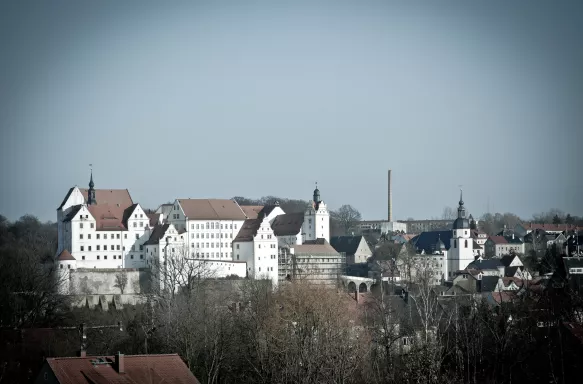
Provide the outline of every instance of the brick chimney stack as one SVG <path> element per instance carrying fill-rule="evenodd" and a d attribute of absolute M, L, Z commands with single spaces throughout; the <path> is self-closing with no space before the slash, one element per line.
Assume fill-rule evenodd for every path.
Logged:
<path fill-rule="evenodd" d="M 124 354 L 121 354 L 119 351 L 115 356 L 115 366 L 119 374 L 120 373 L 125 373 L 125 369 Z"/>

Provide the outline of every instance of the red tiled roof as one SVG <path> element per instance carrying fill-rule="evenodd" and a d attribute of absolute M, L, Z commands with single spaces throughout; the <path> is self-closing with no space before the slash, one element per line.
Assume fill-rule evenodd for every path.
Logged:
<path fill-rule="evenodd" d="M 583 227 L 578 227 L 572 224 L 552 224 L 546 223 L 542 224 L 538 223 L 520 223 L 524 228 L 528 230 L 532 230 L 537 229 L 547 231 L 566 231 L 579 230 L 583 229 Z"/>
<path fill-rule="evenodd" d="M 503 236 L 490 236 L 489 239 L 490 239 L 496 244 L 506 244 L 508 243 L 507 239 Z"/>
<path fill-rule="evenodd" d="M 97 204 L 110 204 L 116 206 L 119 204 L 119 206 L 125 208 L 132 205 L 133 203 L 132 199 L 127 189 L 95 189 L 95 196 Z M 58 209 L 62 208 L 70 196 L 75 187 L 72 187 L 68 192 Z M 86 203 L 88 196 L 88 189 L 78 188 L 84 197 Z"/>
<path fill-rule="evenodd" d="M 146 214 L 149 219 L 149 223 L 151 227 L 152 227 L 159 223 L 160 216 L 163 214 L 155 213 L 148 213 Z"/>
<path fill-rule="evenodd" d="M 256 219 L 259 217 L 259 213 L 261 212 L 264 207 L 259 205 L 255 205 L 257 206 L 240 206 L 241 210 L 244 212 L 248 219 Z"/>
<path fill-rule="evenodd" d="M 133 205 L 129 207 L 118 207 L 117 205 L 113 206 L 108 204 L 98 204 L 96 205 L 91 205 L 87 207 L 89 211 L 96 221 L 96 230 L 126 230 L 126 224 L 124 221 L 124 216 L 128 216 L 132 213 L 127 211 L 132 211 L 136 208 Z"/>
<path fill-rule="evenodd" d="M 239 205 L 235 201 L 226 199 L 178 199 L 178 201 L 188 219 L 195 220 L 246 220 L 247 217 Z"/>
<path fill-rule="evenodd" d="M 322 243 L 317 241 L 321 239 L 317 239 L 310 243 L 307 240 L 304 244 L 292 246 L 296 255 L 300 254 L 321 255 L 340 255 L 324 238 Z"/>
<path fill-rule="evenodd" d="M 47 358 L 46 362 L 50 368 L 60 384 L 104 384 L 108 383 L 125 384 L 147 383 L 152 384 L 174 383 L 181 384 L 200 384 L 200 383 L 177 354 L 170 354 L 166 355 L 133 355 L 123 356 L 125 369 L 125 373 L 118 373 L 114 363 L 116 357 L 112 356 L 99 357 L 95 356 L 59 358 Z M 101 364 L 93 364 L 97 361 L 101 361 Z"/>
<path fill-rule="evenodd" d="M 76 260 L 70 253 L 67 249 L 64 249 L 59 255 L 57 258 L 57 260 L 63 261 L 64 260 Z"/>

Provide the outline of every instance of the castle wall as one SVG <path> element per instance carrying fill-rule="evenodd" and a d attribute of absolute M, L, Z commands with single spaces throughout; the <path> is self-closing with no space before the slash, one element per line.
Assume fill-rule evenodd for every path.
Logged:
<path fill-rule="evenodd" d="M 109 269 L 82 268 L 70 271 L 69 282 L 69 294 L 76 295 L 117 295 L 122 294 L 122 285 L 124 295 L 139 294 L 145 293 L 149 290 L 150 282 L 150 271 L 145 269 Z M 125 284 L 122 283 L 126 280 Z"/>

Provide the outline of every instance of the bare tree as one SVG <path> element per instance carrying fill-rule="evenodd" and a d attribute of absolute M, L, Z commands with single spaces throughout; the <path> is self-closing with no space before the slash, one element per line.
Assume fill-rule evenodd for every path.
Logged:
<path fill-rule="evenodd" d="M 128 277 L 126 272 L 125 271 L 121 271 L 116 274 L 115 279 L 115 285 L 113 285 L 119 289 L 120 289 L 120 293 L 123 295 L 128 283 Z"/>
<path fill-rule="evenodd" d="M 360 222 L 362 218 L 360 212 L 356 209 L 350 205 L 343 205 L 336 211 L 332 211 L 331 216 L 333 219 L 338 221 L 344 230 L 345 234 L 348 234 L 349 230 Z"/>
<path fill-rule="evenodd" d="M 452 220 L 456 218 L 457 217 L 457 213 L 456 210 L 449 206 L 445 206 L 442 213 L 442 219 L 445 220 Z"/>

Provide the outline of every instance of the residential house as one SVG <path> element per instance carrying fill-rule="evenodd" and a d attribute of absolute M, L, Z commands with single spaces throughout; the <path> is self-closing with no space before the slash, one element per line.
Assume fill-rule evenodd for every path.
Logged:
<path fill-rule="evenodd" d="M 509 254 L 513 252 L 515 253 L 524 254 L 525 250 L 524 242 L 518 237 L 514 235 L 510 236 L 490 236 L 486 241 L 484 245 L 485 249 L 485 257 L 501 257 L 505 255 Z"/>
<path fill-rule="evenodd" d="M 557 234 L 561 233 L 568 232 L 575 230 L 581 230 L 583 229 L 571 224 L 549 224 L 527 223 L 517 223 L 514 228 L 514 232 L 521 238 L 527 234 L 537 229 L 544 231 L 547 233 Z"/>
<path fill-rule="evenodd" d="M 331 238 L 330 244 L 337 252 L 345 254 L 347 264 L 364 263 L 372 256 L 372 252 L 365 239 L 363 236 L 336 236 Z"/>
<path fill-rule="evenodd" d="M 169 383 L 196 384 L 200 383 L 187 366 L 177 354 L 137 355 L 124 355 L 119 353 L 114 356 L 99 356 L 61 357 L 47 358 L 35 381 L 36 384 L 59 384 L 134 383 Z"/>

